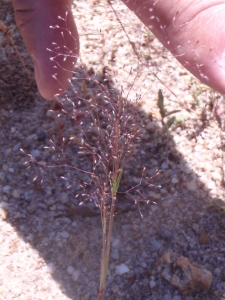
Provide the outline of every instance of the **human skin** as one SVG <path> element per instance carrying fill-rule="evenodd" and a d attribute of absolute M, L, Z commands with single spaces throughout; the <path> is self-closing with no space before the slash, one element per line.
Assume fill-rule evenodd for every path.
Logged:
<path fill-rule="evenodd" d="M 181 64 L 204 83 L 221 93 L 225 93 L 225 1 L 212 0 L 122 0 L 153 33 L 165 47 L 171 51 L 171 52 Z M 79 38 L 71 10 L 71 6 L 72 0 L 40 0 L 36 1 L 24 0 L 13 0 L 16 22 L 19 28 L 28 50 L 34 60 L 35 76 L 39 90 L 43 97 L 47 99 L 53 99 L 59 94 L 63 93 L 69 85 L 68 80 L 72 75 L 73 68 L 79 54 Z M 62 29 L 53 29 L 49 27 L 59 25 L 60 28 L 66 28 L 72 33 Z M 62 55 L 57 54 L 46 50 L 48 48 L 54 50 Z M 60 49 L 56 49 L 52 42 L 56 42 Z M 58 18 L 60 16 L 65 17 L 67 12 L 66 21 Z M 57 73 L 57 80 L 52 76 Z M 62 68 L 54 68 L 59 64 Z M 54 62 L 49 58 L 55 57 Z M 66 62 L 62 59 L 67 56 Z M 63 38 L 60 31 L 64 32 Z"/>
<path fill-rule="evenodd" d="M 39 91 L 43 97 L 50 100 L 55 98 L 57 94 L 61 94 L 67 89 L 69 85 L 68 79 L 70 79 L 79 53 L 79 39 L 77 30 L 71 10 L 72 0 L 13 0 L 16 23 L 25 42 L 28 51 L 32 57 L 34 62 L 35 77 Z M 50 28 L 50 26 L 55 27 L 57 24 L 59 28 Z M 60 16 L 66 20 L 59 19 L 58 16 Z M 69 30 L 64 30 L 63 28 L 67 28 Z M 53 51 L 48 51 L 47 49 L 51 49 Z M 50 59 L 54 56 L 54 60 Z M 71 34 L 67 31 L 70 30 Z"/>

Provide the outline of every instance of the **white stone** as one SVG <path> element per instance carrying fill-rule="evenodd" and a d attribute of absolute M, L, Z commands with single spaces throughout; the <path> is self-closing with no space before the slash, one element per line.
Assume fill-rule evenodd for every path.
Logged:
<path fill-rule="evenodd" d="M 61 237 L 66 238 L 68 238 L 69 237 L 69 233 L 65 231 L 61 232 Z"/>
<path fill-rule="evenodd" d="M 150 191 L 148 194 L 149 197 L 157 200 L 161 198 L 161 194 L 159 193 L 157 193 Z"/>
<path fill-rule="evenodd" d="M 171 182 L 174 184 L 178 183 L 179 181 L 177 177 L 173 177 Z"/>
<path fill-rule="evenodd" d="M 80 275 L 80 271 L 76 270 L 78 271 L 74 271 L 72 274 L 72 278 L 75 282 L 76 281 L 79 279 Z"/>
<path fill-rule="evenodd" d="M 48 272 L 48 273 L 53 274 L 55 272 L 55 268 L 56 269 L 54 264 L 50 262 L 46 267 L 46 268 Z"/>
<path fill-rule="evenodd" d="M 5 195 L 4 194 L 2 198 L 3 200 L 3 201 L 7 202 L 8 201 L 8 197 Z"/>
<path fill-rule="evenodd" d="M 220 276 L 221 271 L 220 268 L 216 268 L 215 270 L 214 268 L 214 275 L 216 276 Z"/>
<path fill-rule="evenodd" d="M 2 190 L 3 190 L 3 192 L 8 194 L 11 189 L 11 186 L 5 185 L 7 186 L 4 186 Z"/>
<path fill-rule="evenodd" d="M 185 167 L 184 167 L 183 171 L 187 174 L 191 174 L 192 172 L 191 168 L 187 166 Z"/>
<path fill-rule="evenodd" d="M 14 296 L 18 297 L 22 294 L 23 290 L 22 291 L 22 286 L 23 285 L 19 284 L 15 286 L 14 285 L 11 291 L 14 295 Z"/>
<path fill-rule="evenodd" d="M 215 146 L 215 144 L 213 143 L 209 143 L 207 146 L 207 147 L 209 150 L 214 148 Z"/>
<path fill-rule="evenodd" d="M 149 283 L 149 285 L 151 289 L 155 287 L 156 285 L 155 281 L 153 280 L 152 279 Z"/>
<path fill-rule="evenodd" d="M 27 237 L 28 242 L 29 241 L 33 241 L 34 240 L 34 236 L 31 232 Z"/>
<path fill-rule="evenodd" d="M 191 191 L 195 191 L 197 188 L 196 182 L 194 179 L 190 181 L 187 183 L 187 189 Z"/>
<path fill-rule="evenodd" d="M 67 271 L 68 274 L 72 275 L 74 272 L 75 271 L 73 267 L 72 266 L 68 266 Z"/>
<path fill-rule="evenodd" d="M 120 240 L 118 239 L 112 239 L 112 240 L 111 244 L 113 248 L 118 248 L 119 246 Z"/>
<path fill-rule="evenodd" d="M 0 180 L 2 180 L 3 182 L 5 175 L 4 177 L 4 173 L 2 172 L 0 172 Z"/>
<path fill-rule="evenodd" d="M 159 208 L 158 207 L 157 205 L 151 205 L 151 211 L 153 212 L 157 212 L 155 211 Z"/>
<path fill-rule="evenodd" d="M 145 128 L 148 130 L 154 129 L 156 126 L 155 122 L 149 122 L 146 126 Z"/>
<path fill-rule="evenodd" d="M 40 151 L 38 150 L 33 150 L 32 149 L 31 154 L 33 157 L 38 157 L 40 155 Z"/>
<path fill-rule="evenodd" d="M 55 115 L 53 110 L 48 110 L 46 114 L 47 117 L 54 117 L 54 115 Z"/>
<path fill-rule="evenodd" d="M 205 161 L 204 164 L 204 169 L 210 171 L 212 170 L 213 166 L 214 165 L 210 162 Z"/>
<path fill-rule="evenodd" d="M 217 180 L 221 181 L 222 179 L 222 174 L 218 172 L 214 171 L 216 172 L 213 172 L 211 173 L 213 180 Z"/>
<path fill-rule="evenodd" d="M 206 184 L 206 186 L 209 190 L 213 190 L 217 188 L 216 187 L 215 182 L 211 181 L 207 181 L 209 182 L 206 182 L 205 186 Z"/>
<path fill-rule="evenodd" d="M 177 135 L 173 137 L 174 143 L 176 144 L 180 143 L 181 139 L 182 140 L 180 136 Z"/>
<path fill-rule="evenodd" d="M 8 165 L 7 164 L 3 164 L 2 166 L 2 170 L 6 172 L 8 169 Z"/>
<path fill-rule="evenodd" d="M 168 169 L 169 165 L 168 167 L 168 162 L 166 161 L 162 163 L 161 166 L 162 169 Z"/>
<path fill-rule="evenodd" d="M 13 190 L 13 193 L 12 194 L 14 198 L 19 199 L 20 197 L 20 191 L 17 189 Z"/>
<path fill-rule="evenodd" d="M 20 142 L 15 145 L 14 146 L 12 150 L 14 151 L 12 152 L 16 152 L 19 151 L 20 147 L 21 147 L 21 143 Z"/>
<path fill-rule="evenodd" d="M 50 197 L 46 202 L 48 206 L 51 206 L 55 204 L 56 202 L 54 198 L 52 197 Z"/>
<path fill-rule="evenodd" d="M 7 202 L 1 201 L 1 198 L 0 200 L 0 207 L 4 209 L 8 207 L 9 205 Z"/>
<path fill-rule="evenodd" d="M 0 207 L 0 217 L 4 220 L 6 220 L 8 216 L 8 212 L 4 209 Z"/>
<path fill-rule="evenodd" d="M 34 134 L 28 135 L 26 139 L 27 140 L 36 140 L 37 139 L 37 135 L 35 132 Z"/>
<path fill-rule="evenodd" d="M 194 148 L 195 151 L 198 152 L 202 151 L 202 145 L 196 145 Z"/>
<path fill-rule="evenodd" d="M 67 202 L 69 201 L 67 193 L 63 192 L 64 193 L 60 193 L 59 196 L 59 201 L 63 204 L 69 203 Z"/>
<path fill-rule="evenodd" d="M 129 269 L 127 265 L 123 263 L 121 264 L 117 266 L 116 265 L 116 269 L 115 273 L 118 275 L 122 275 L 129 272 Z"/>
<path fill-rule="evenodd" d="M 177 295 L 173 296 L 172 300 L 181 300 L 181 296 L 180 295 Z"/>
<path fill-rule="evenodd" d="M 114 248 L 112 252 L 111 253 L 111 257 L 115 260 L 119 260 L 119 254 L 118 249 Z"/>

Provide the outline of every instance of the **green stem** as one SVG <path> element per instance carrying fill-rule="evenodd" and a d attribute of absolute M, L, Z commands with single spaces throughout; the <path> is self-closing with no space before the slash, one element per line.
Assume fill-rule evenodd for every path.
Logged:
<path fill-rule="evenodd" d="M 104 298 L 106 281 L 108 268 L 110 251 L 110 245 L 112 233 L 114 214 L 115 209 L 116 197 L 118 189 L 122 175 L 122 169 L 121 171 L 120 169 L 119 174 L 116 178 L 112 178 L 111 186 L 111 190 L 112 200 L 110 211 L 109 222 L 107 225 L 107 209 L 106 205 L 104 205 L 103 210 L 103 244 L 101 260 L 100 281 L 98 300 L 103 300 Z"/>

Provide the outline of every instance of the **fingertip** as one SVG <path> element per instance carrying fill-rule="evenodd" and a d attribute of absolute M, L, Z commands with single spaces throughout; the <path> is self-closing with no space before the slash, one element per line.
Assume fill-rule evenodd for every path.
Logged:
<path fill-rule="evenodd" d="M 59 95 L 66 91 L 69 85 L 69 80 L 72 76 L 73 70 L 79 54 L 79 38 L 76 26 L 71 9 L 71 0 L 61 0 L 57 1 L 53 0 L 25 1 L 18 1 L 14 0 L 15 17 L 29 53 L 33 57 L 34 65 L 35 77 L 40 94 L 45 98 L 50 100 L 55 98 Z"/>
<path fill-rule="evenodd" d="M 72 76 L 72 69 L 71 71 L 67 70 L 62 70 L 58 69 L 55 73 L 53 73 L 54 67 L 47 68 L 45 63 L 44 66 L 40 66 L 39 61 L 38 61 L 34 59 L 34 65 L 35 77 L 38 89 L 42 97 L 48 100 L 52 100 L 58 97 L 64 93 L 68 88 L 70 84 L 70 80 Z"/>

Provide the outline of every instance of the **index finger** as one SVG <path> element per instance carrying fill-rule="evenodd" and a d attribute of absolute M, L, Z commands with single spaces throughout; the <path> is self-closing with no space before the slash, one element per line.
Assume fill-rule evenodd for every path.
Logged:
<path fill-rule="evenodd" d="M 15 17 L 17 25 L 25 42 L 28 51 L 32 57 L 34 62 L 35 76 L 39 91 L 44 98 L 49 99 L 54 99 L 57 95 L 62 93 L 67 90 L 69 83 L 79 52 L 79 39 L 77 30 L 72 13 L 71 8 L 72 0 L 40 0 L 36 1 L 24 0 L 13 0 L 13 4 L 15 13 Z"/>

